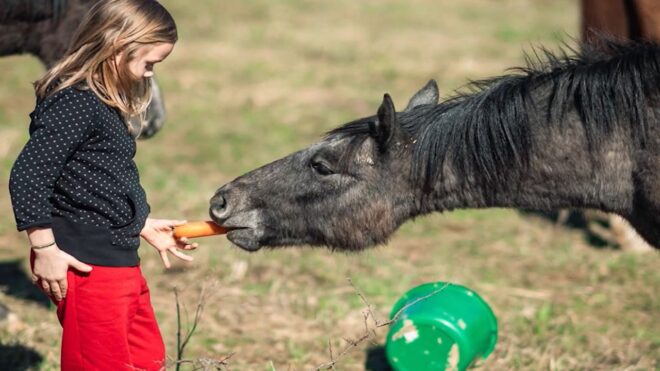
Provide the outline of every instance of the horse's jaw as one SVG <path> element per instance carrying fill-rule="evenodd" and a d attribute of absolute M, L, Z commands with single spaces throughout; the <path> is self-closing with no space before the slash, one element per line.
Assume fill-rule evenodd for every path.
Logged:
<path fill-rule="evenodd" d="M 216 213 L 211 210 L 210 215 L 213 221 L 217 224 L 229 230 L 226 236 L 230 241 L 239 247 L 247 251 L 258 251 L 262 246 L 262 242 L 266 234 L 266 228 L 263 222 L 263 213 L 258 210 L 254 210 L 236 213 L 225 219 L 218 218 Z"/>

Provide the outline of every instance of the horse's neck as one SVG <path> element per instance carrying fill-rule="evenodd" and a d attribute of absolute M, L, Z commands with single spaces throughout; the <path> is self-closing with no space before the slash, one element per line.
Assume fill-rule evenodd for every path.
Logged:
<path fill-rule="evenodd" d="M 44 1 L 29 0 L 20 2 L 23 4 L 29 4 L 33 1 L 36 5 L 23 5 L 22 9 L 14 8 L 0 11 L 0 56 L 12 55 L 25 53 L 35 56 L 48 68 L 52 67 L 63 55 L 75 29 L 67 25 L 78 23 L 85 13 L 95 0 L 82 1 L 78 0 L 50 0 Z M 3 17 L 12 21 L 2 22 Z"/>
<path fill-rule="evenodd" d="M 584 127 L 577 114 L 570 110 L 561 118 L 561 122 L 547 122 L 539 123 L 533 120 L 548 120 L 544 108 L 534 108 L 528 113 L 530 128 L 530 145 L 527 149 L 525 165 L 514 163 L 508 168 L 499 169 L 492 183 L 486 182 L 477 174 L 458 175 L 457 164 L 446 164 L 432 191 L 422 203 L 427 212 L 467 208 L 505 207 L 538 210 L 552 210 L 562 208 L 592 208 L 623 213 L 632 206 L 633 182 L 632 177 L 633 161 L 630 152 L 630 139 L 618 133 L 603 141 L 597 150 L 591 150 L 586 138 Z M 540 104 L 533 107 L 544 107 Z"/>
<path fill-rule="evenodd" d="M 5 0 L 3 8 L 0 12 L 0 21 L 6 21 L 2 23 L 25 22 L 37 22 L 55 18 L 58 18 L 67 4 L 67 0 Z"/>

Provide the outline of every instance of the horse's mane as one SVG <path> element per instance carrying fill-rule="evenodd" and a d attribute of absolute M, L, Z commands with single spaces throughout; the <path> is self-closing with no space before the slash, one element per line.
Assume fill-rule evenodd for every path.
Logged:
<path fill-rule="evenodd" d="M 531 125 L 560 124 L 567 112 L 573 109 L 581 119 L 590 149 L 597 148 L 616 127 L 629 130 L 637 144 L 643 146 L 647 140 L 648 122 L 645 105 L 660 91 L 660 45 L 653 43 L 603 40 L 598 49 L 583 44 L 579 51 L 566 47 L 557 54 L 541 48 L 526 56 L 527 66 L 513 69 L 511 74 L 490 79 L 472 82 L 463 90 L 437 105 L 421 106 L 409 112 L 399 112 L 398 118 L 404 128 L 415 140 L 413 152 L 413 177 L 430 191 L 447 160 L 451 160 L 458 177 L 476 176 L 493 186 L 498 186 L 497 174 L 526 166 L 531 142 Z M 375 119 L 371 117 L 351 122 L 331 131 L 327 135 L 364 137 L 369 134 L 369 122 Z M 528 112 L 542 115 L 531 119 Z M 355 146 L 362 142 L 354 140 Z"/>
<path fill-rule="evenodd" d="M 67 5 L 68 0 L 0 0 L 0 23 L 23 22 L 33 22 L 42 21 L 48 19 L 58 20 L 63 11 Z"/>

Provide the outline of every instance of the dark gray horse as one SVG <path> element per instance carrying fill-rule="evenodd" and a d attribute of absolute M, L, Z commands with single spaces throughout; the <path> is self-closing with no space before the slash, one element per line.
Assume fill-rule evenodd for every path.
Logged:
<path fill-rule="evenodd" d="M 0 0 L 0 56 L 28 53 L 35 56 L 48 68 L 54 65 L 59 58 L 63 56 L 74 33 L 82 18 L 97 0 Z M 146 118 L 147 122 L 139 138 L 149 138 L 161 129 L 165 121 L 165 112 L 163 100 L 158 86 L 154 80 L 152 101 L 147 110 Z"/>
<path fill-rule="evenodd" d="M 390 96 L 386 94 L 376 115 L 351 122 L 332 131 L 320 142 L 246 174 L 219 189 L 210 201 L 210 214 L 215 222 L 231 229 L 227 236 L 233 242 L 246 250 L 289 245 L 325 245 L 335 249 L 356 250 L 384 242 L 406 220 L 432 212 L 466 208 L 508 207 L 536 210 L 553 210 L 566 207 L 598 209 L 619 214 L 628 220 L 652 246 L 660 246 L 660 46 L 646 43 L 609 44 L 605 51 L 585 49 L 571 57 L 547 54 L 543 61 L 536 61 L 512 74 L 471 84 L 471 89 L 439 104 L 437 85 L 432 81 L 417 93 L 402 112 L 396 112 Z"/>

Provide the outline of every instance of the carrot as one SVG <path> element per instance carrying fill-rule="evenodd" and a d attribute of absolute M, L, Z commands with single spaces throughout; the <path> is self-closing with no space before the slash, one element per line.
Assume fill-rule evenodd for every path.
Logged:
<path fill-rule="evenodd" d="M 186 237 L 191 238 L 209 236 L 214 235 L 223 234 L 227 233 L 227 229 L 220 226 L 211 221 L 198 221 L 194 222 L 189 222 L 183 225 L 178 226 L 174 228 L 174 237 L 179 238 Z"/>

